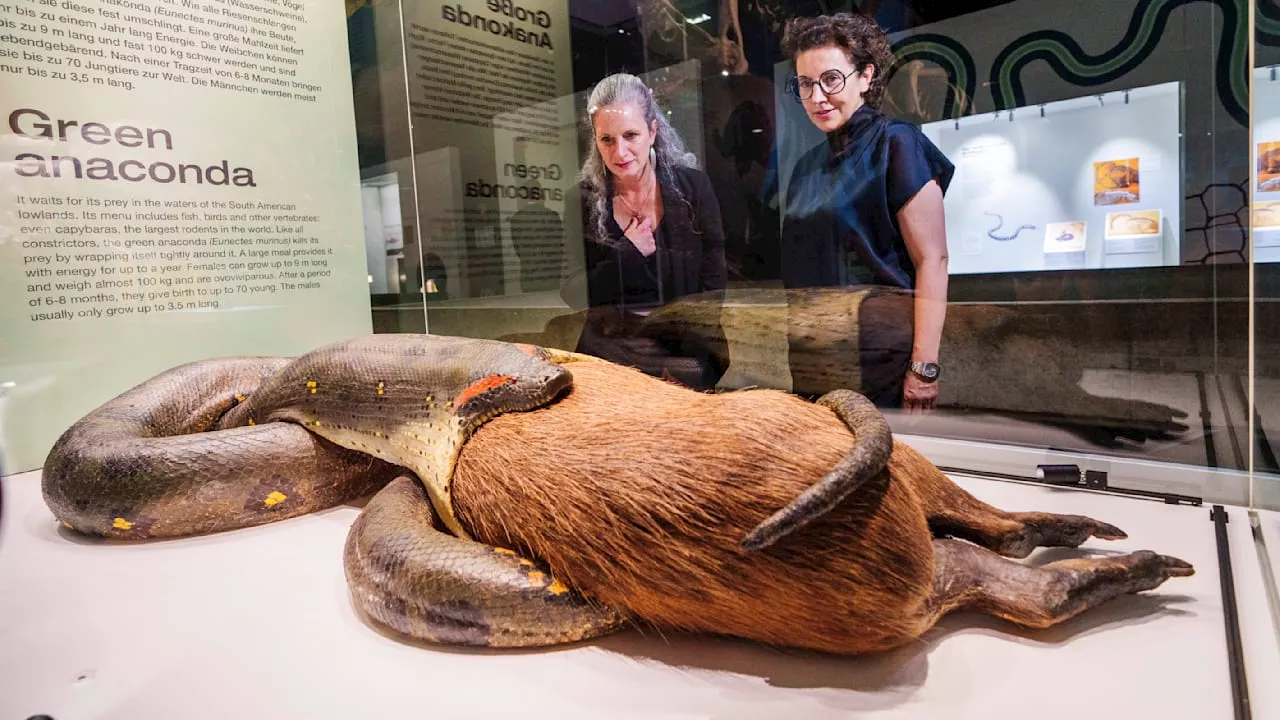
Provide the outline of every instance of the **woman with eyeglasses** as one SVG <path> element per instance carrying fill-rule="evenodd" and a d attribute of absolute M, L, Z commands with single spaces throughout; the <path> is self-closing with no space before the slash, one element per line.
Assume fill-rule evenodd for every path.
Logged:
<path fill-rule="evenodd" d="M 684 295 L 725 289 L 727 282 L 724 235 L 718 201 L 707 174 L 696 167 L 696 158 L 688 151 L 642 79 L 623 72 L 606 77 L 593 88 L 586 107 L 592 138 L 577 186 L 565 206 L 579 202 L 583 208 L 584 262 L 570 267 L 560 294 L 571 307 L 581 308 L 583 300 L 591 310 L 577 350 L 669 377 L 698 388 L 713 387 L 724 370 L 692 337 L 673 341 L 671 346 L 658 347 L 652 340 L 626 337 L 643 315 Z"/>
<path fill-rule="evenodd" d="M 783 52 L 793 59 L 795 73 L 787 89 L 803 107 L 809 120 L 826 135 L 825 141 L 802 155 L 790 176 L 783 218 L 782 280 L 788 288 L 864 285 L 858 308 L 860 391 L 882 407 L 901 407 L 912 414 L 933 408 L 938 395 L 939 351 L 947 298 L 947 247 L 944 226 L 943 195 L 955 170 L 952 164 L 916 126 L 886 117 L 879 109 L 893 55 L 886 35 L 872 19 L 854 13 L 790 20 L 783 38 Z"/>

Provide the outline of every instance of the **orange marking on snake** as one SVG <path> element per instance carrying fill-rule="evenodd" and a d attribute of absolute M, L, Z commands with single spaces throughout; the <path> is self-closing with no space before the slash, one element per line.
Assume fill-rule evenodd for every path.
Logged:
<path fill-rule="evenodd" d="M 521 343 L 515 343 L 516 347 L 526 354 L 532 357 L 538 358 L 542 357 L 540 348 L 531 344 Z"/>
<path fill-rule="evenodd" d="M 493 375 L 481 379 L 474 382 L 465 388 L 455 399 L 453 405 L 456 410 L 471 399 L 483 393 L 495 388 L 515 381 L 515 377 L 503 375 Z"/>

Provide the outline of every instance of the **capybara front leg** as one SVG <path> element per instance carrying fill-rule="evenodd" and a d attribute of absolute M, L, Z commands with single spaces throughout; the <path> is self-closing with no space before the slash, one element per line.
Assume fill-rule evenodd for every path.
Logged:
<path fill-rule="evenodd" d="M 1145 550 L 1117 557 L 1066 559 L 1040 567 L 1028 566 L 1003 558 L 988 550 L 959 540 L 942 539 L 934 541 L 935 563 L 933 597 L 930 604 L 929 625 L 952 610 L 969 609 L 989 614 L 1026 627 L 1047 628 L 1121 595 L 1153 589 L 1171 577 L 1189 576 L 1194 573 L 1193 566 L 1179 559 Z"/>

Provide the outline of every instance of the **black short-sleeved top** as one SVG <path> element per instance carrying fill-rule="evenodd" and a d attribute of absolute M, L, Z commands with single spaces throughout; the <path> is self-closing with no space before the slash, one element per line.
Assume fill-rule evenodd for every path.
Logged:
<path fill-rule="evenodd" d="M 930 180 L 936 179 L 945 193 L 954 172 L 954 164 L 914 125 L 889 118 L 865 104 L 839 129 L 827 135 L 827 141 L 804 153 L 792 172 L 783 217 L 782 279 L 786 287 L 840 286 L 858 284 L 879 284 L 914 289 L 915 271 L 898 223 L 897 212 Z"/>

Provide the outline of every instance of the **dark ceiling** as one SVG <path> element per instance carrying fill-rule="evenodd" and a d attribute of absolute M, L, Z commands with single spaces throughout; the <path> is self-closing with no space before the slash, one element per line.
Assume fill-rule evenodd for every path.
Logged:
<path fill-rule="evenodd" d="M 856 8 L 874 14 L 889 33 L 937 22 L 1010 3 L 1017 0 L 810 0 L 799 4 L 812 5 L 828 13 Z M 607 28 L 633 22 L 636 15 L 636 0 L 574 0 L 571 4 L 571 12 L 578 19 L 591 25 Z M 705 13 L 711 17 L 707 27 L 716 27 L 722 0 L 669 0 L 685 17 L 693 18 Z"/>

